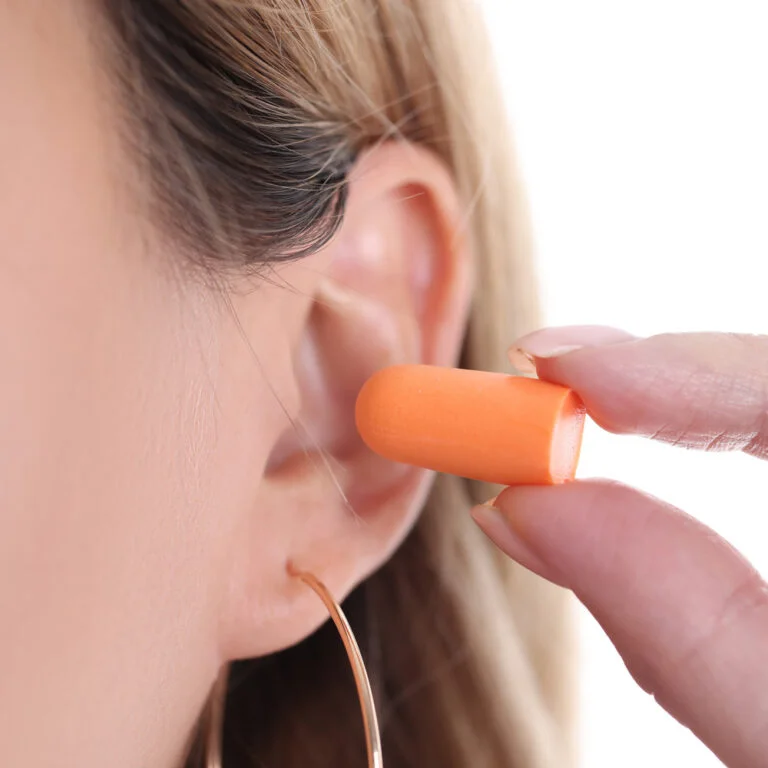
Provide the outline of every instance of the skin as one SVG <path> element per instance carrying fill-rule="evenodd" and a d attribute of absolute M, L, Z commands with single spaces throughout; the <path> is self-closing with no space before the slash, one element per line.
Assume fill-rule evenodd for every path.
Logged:
<path fill-rule="evenodd" d="M 366 450 L 353 430 L 353 396 L 370 373 L 388 363 L 420 361 L 448 365 L 455 361 L 470 298 L 470 254 L 457 235 L 461 215 L 454 184 L 441 164 L 427 152 L 405 144 L 387 144 L 362 156 L 352 174 L 349 210 L 342 231 L 323 252 L 279 269 L 269 281 L 242 277 L 217 292 L 203 285 L 138 215 L 151 201 L 134 197 L 144 187 L 122 145 L 119 107 L 100 51 L 89 1 L 59 0 L 54 3 L 0 1 L 0 361 L 0 659 L 0 753 L 7 765 L 55 766 L 176 766 L 220 666 L 231 659 L 269 653 L 302 639 L 327 618 L 319 599 L 285 570 L 289 561 L 316 574 L 340 598 L 385 560 L 413 524 L 429 486 L 428 473 L 385 463 Z"/>
<path fill-rule="evenodd" d="M 220 665 L 233 658 L 268 653 L 301 639 L 324 619 L 323 606 L 285 571 L 289 561 L 315 572 L 340 598 L 389 555 L 412 525 L 429 486 L 428 474 L 381 461 L 366 451 L 353 431 L 353 396 L 369 373 L 389 363 L 453 364 L 464 328 L 471 285 L 471 255 L 460 239 L 461 211 L 453 184 L 439 162 L 414 146 L 389 144 L 364 155 L 352 175 L 350 205 L 342 231 L 329 247 L 305 261 L 282 268 L 271 283 L 243 279 L 230 286 L 229 301 L 169 267 L 181 259 L 139 217 L 131 183 L 133 166 L 118 143 L 119 113 L 96 48 L 88 2 L 0 1 L 0 355 L 0 594 L 2 681 L 0 688 L 0 752 L 8 765 L 169 766 L 176 764 Z M 512 488 L 474 516 L 502 549 L 536 572 L 574 590 L 609 632 L 638 682 L 732 766 L 758 765 L 767 747 L 763 649 L 768 638 L 767 585 L 723 540 L 669 505 L 613 483 L 586 482 L 557 488 Z M 669 336 L 637 341 L 612 330 L 558 329 L 520 340 L 542 377 L 575 387 L 596 419 L 607 428 L 709 447 L 741 448 L 764 458 L 768 340 L 715 335 Z"/>
<path fill-rule="evenodd" d="M 543 577 L 572 590 L 607 631 L 637 683 L 704 742 L 731 768 L 747 768 L 764 764 L 768 746 L 768 703 L 765 692 L 768 681 L 764 660 L 768 634 L 768 586 L 753 567 L 722 538 L 680 510 L 660 500 L 614 482 L 588 480 L 555 487 L 521 487 L 506 489 L 491 506 L 474 509 L 474 518 L 504 552 Z M 641 435 L 701 450 L 742 450 L 761 459 L 768 459 L 768 337 L 727 334 L 666 334 L 640 340 L 616 329 L 597 327 L 548 328 L 518 340 L 512 354 L 516 363 L 537 371 L 540 378 L 575 388 L 598 424 L 615 433 Z"/>

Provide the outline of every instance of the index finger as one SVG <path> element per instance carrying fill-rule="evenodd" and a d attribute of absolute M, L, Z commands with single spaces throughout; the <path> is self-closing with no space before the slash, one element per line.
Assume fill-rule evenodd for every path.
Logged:
<path fill-rule="evenodd" d="M 540 378 L 565 385 L 579 393 L 592 417 L 604 428 L 612 432 L 643 435 L 676 444 L 708 450 L 739 450 L 768 459 L 768 336 L 718 333 L 665 334 L 639 339 L 618 330 L 594 326 L 543 329 L 521 338 L 510 353 L 514 365 L 531 370 L 532 362 Z"/>

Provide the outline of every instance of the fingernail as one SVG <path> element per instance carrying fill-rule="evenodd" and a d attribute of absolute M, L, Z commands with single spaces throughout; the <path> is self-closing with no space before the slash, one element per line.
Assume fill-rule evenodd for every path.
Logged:
<path fill-rule="evenodd" d="M 536 366 L 534 357 L 525 350 L 517 346 L 513 346 L 507 351 L 508 358 L 512 366 L 520 372 L 534 374 L 536 373 Z"/>
<path fill-rule="evenodd" d="M 488 538 L 500 549 L 511 558 L 523 566 L 545 578 L 549 577 L 551 570 L 520 536 L 503 513 L 493 505 L 493 501 L 472 508 L 471 516 Z"/>
<path fill-rule="evenodd" d="M 547 328 L 525 335 L 516 341 L 508 351 L 508 356 L 512 365 L 522 372 L 529 373 L 536 372 L 535 360 L 556 358 L 587 347 L 605 346 L 633 340 L 637 337 L 622 330 L 606 326 L 596 326 L 567 326 Z"/>

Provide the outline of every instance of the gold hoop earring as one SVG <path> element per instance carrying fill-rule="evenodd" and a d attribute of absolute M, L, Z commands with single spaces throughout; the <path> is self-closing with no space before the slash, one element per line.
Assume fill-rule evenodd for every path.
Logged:
<path fill-rule="evenodd" d="M 225 664 L 219 674 L 210 695 L 208 707 L 205 742 L 205 768 L 222 768 L 222 731 L 229 673 L 229 664 Z"/>
<path fill-rule="evenodd" d="M 301 580 L 315 592 L 325 605 L 341 637 L 350 662 L 355 679 L 365 732 L 369 768 L 383 768 L 383 757 L 380 734 L 371 685 L 360 650 L 348 621 L 341 608 L 325 585 L 310 573 L 296 570 L 289 565 L 290 575 Z M 206 768 L 222 768 L 221 751 L 222 731 L 228 674 L 228 664 L 218 677 L 211 694 L 208 716 L 206 746 Z"/>

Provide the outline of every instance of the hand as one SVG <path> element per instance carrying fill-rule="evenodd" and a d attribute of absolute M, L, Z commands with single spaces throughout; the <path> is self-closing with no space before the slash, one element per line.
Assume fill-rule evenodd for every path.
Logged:
<path fill-rule="evenodd" d="M 481 528 L 509 556 L 546 579 L 573 590 L 611 638 L 637 683 L 732 768 L 768 766 L 768 587 L 754 568 L 718 535 L 678 509 L 651 496 L 611 481 L 577 481 L 555 487 L 514 487 L 503 491 L 492 507 L 477 507 L 472 513 Z M 641 435 L 703 450 L 739 450 L 768 459 L 768 337 L 721 334 L 667 334 L 641 340 L 605 327 L 547 329 L 530 335 L 517 342 L 543 379 L 567 385 L 579 393 L 596 422 L 611 432 Z"/>

